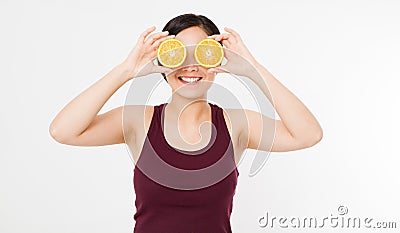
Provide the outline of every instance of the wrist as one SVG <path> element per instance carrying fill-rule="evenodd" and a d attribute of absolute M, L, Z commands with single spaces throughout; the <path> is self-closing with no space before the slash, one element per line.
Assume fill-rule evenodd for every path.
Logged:
<path fill-rule="evenodd" d="M 121 63 L 121 65 L 125 71 L 126 72 L 128 73 L 130 78 L 132 78 L 136 77 L 138 71 L 137 70 L 137 65 L 136 61 L 125 60 L 125 61 Z"/>
<path fill-rule="evenodd" d="M 256 59 L 252 56 L 249 56 L 249 58 L 247 58 L 248 62 L 254 67 L 256 68 L 260 65 L 259 64 Z"/>
<path fill-rule="evenodd" d="M 122 81 L 126 82 L 133 78 L 132 69 L 132 68 L 127 62 L 123 62 L 118 65 L 117 65 L 116 69 L 118 69 L 121 75 L 119 76 Z"/>

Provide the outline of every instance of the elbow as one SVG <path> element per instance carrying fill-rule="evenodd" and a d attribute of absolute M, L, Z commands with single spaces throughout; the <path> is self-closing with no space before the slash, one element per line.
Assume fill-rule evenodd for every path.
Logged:
<path fill-rule="evenodd" d="M 52 138 L 57 142 L 61 144 L 65 144 L 68 145 L 71 140 L 70 141 L 70 137 L 68 137 L 61 132 L 60 131 L 55 125 L 51 124 L 49 128 L 49 133 Z"/>
<path fill-rule="evenodd" d="M 316 132 L 312 134 L 305 140 L 303 140 L 302 145 L 303 148 L 307 148 L 311 147 L 315 145 L 321 141 L 323 137 L 323 133 L 322 129 L 321 129 Z"/>
<path fill-rule="evenodd" d="M 321 128 L 320 130 L 319 130 L 313 134 L 313 136 L 310 141 L 309 144 L 310 144 L 309 147 L 313 146 L 320 142 L 321 141 L 323 137 L 323 132 Z"/>
<path fill-rule="evenodd" d="M 322 140 L 323 136 L 323 132 L 322 129 L 318 130 L 314 135 L 314 140 L 313 145 L 317 144 L 318 143 Z"/>
<path fill-rule="evenodd" d="M 64 144 L 64 140 L 62 136 L 59 133 L 56 127 L 52 124 L 51 124 L 49 128 L 49 133 L 52 138 L 56 141 L 62 144 Z"/>

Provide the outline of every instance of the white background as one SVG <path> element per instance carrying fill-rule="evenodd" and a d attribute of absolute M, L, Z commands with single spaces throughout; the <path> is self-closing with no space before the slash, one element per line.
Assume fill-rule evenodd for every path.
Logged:
<path fill-rule="evenodd" d="M 294 152 L 272 153 L 265 167 L 254 177 L 247 176 L 252 158 L 249 152 L 239 168 L 240 173 L 231 220 L 233 232 L 308 232 L 317 230 L 303 229 L 259 228 L 257 221 L 266 211 L 275 216 L 315 216 L 321 218 L 337 214 L 337 208 L 342 204 L 349 209 L 348 217 L 369 217 L 381 221 L 397 221 L 400 228 L 399 200 L 400 196 L 398 134 L 400 130 L 398 104 L 400 97 L 398 90 L 400 51 L 400 3 L 395 1 L 262 1 L 225 2 L 221 1 L 120 1 L 14 1 L 0 0 L 0 28 L 1 32 L 0 55 L 1 76 L 0 93 L 1 114 L 0 197 L 0 233 L 29 232 L 33 233 L 118 232 L 133 232 L 134 216 L 133 164 L 124 144 L 99 147 L 77 147 L 58 144 L 49 135 L 48 128 L 51 121 L 65 104 L 108 72 L 128 55 L 140 33 L 153 24 L 160 30 L 169 19 L 183 13 L 193 13 L 207 15 L 223 30 L 223 26 L 230 26 L 238 31 L 256 58 L 279 80 L 302 100 L 318 119 L 324 131 L 324 139 L 314 147 Z M 130 84 L 126 83 L 106 104 L 100 113 L 123 104 Z M 325 227 L 317 232 L 366 232 L 374 229 L 337 229 Z M 395 232 L 391 230 L 374 230 L 378 232 Z"/>

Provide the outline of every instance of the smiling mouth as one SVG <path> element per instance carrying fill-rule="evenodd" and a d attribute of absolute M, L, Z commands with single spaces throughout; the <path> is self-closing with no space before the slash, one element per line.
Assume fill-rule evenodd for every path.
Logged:
<path fill-rule="evenodd" d="M 191 76 L 179 76 L 178 78 L 181 82 L 185 84 L 189 84 L 193 85 L 198 83 L 202 78 L 203 77 Z"/>

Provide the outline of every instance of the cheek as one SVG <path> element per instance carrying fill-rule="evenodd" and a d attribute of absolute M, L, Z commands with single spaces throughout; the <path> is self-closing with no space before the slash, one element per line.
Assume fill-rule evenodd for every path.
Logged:
<path fill-rule="evenodd" d="M 209 89 L 213 84 L 215 79 L 215 74 L 213 73 L 208 73 L 204 76 L 206 77 L 202 80 L 203 82 L 203 86 L 205 89 Z"/>
<path fill-rule="evenodd" d="M 167 84 L 171 86 L 176 85 L 174 84 L 176 81 L 176 79 L 174 75 L 169 75 L 166 77 L 167 83 Z"/>

